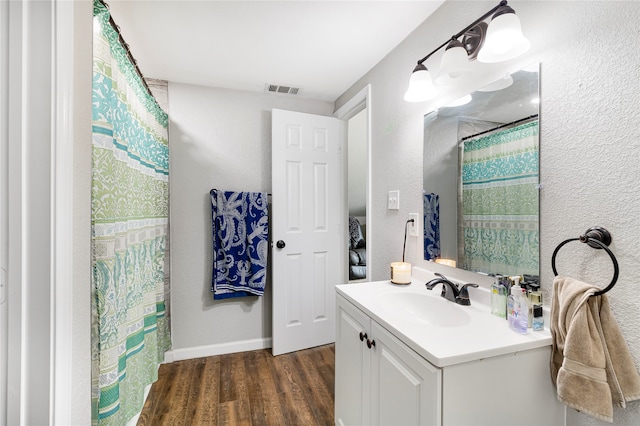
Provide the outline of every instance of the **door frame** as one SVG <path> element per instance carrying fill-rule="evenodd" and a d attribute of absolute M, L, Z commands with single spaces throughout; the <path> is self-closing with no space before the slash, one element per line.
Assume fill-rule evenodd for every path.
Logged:
<path fill-rule="evenodd" d="M 367 213 L 365 231 L 367 273 L 365 281 L 372 281 L 371 276 L 371 263 L 373 248 L 372 218 L 371 169 L 372 158 L 371 121 L 372 114 L 371 107 L 371 84 L 367 84 L 356 94 L 343 105 L 334 112 L 334 116 L 345 122 L 345 141 L 348 143 L 346 132 L 348 120 L 366 108 L 366 165 L 367 169 L 366 174 L 366 209 Z M 344 178 L 341 183 L 342 188 L 341 205 L 341 229 L 349 230 L 347 221 L 348 213 L 348 184 L 347 180 L 348 154 L 348 149 L 344 148 L 342 152 L 341 167 Z M 342 282 L 346 283 L 349 281 L 348 268 L 348 263 L 344 263 Z M 341 244 L 340 259 L 348 259 L 346 244 Z"/>
<path fill-rule="evenodd" d="M 17 0 L 10 2 L 0 2 L 0 22 L 4 23 L 2 33 L 9 32 L 11 37 L 3 38 L 0 62 L 8 73 L 0 82 L 0 92 L 5 93 L 0 104 L 0 119 L 3 137 L 10 141 L 3 149 L 8 163 L 2 184 L 6 193 L 3 223 L 8 238 L 1 243 L 9 254 L 0 260 L 5 269 L 7 299 L 1 311 L 4 316 L 3 335 L 7 340 L 5 374 L 0 374 L 2 394 L 6 404 L 0 414 L 0 424 L 27 424 L 41 418 L 48 419 L 47 424 L 90 424 L 91 418 L 90 295 L 90 235 L 91 143 L 91 129 L 92 3 L 55 0 L 49 3 Z M 45 199 L 47 209 L 38 211 L 30 206 Z M 37 236 L 41 239 L 34 243 L 34 224 L 46 229 Z M 39 154 L 38 163 L 24 159 L 34 152 Z M 45 67 L 32 63 L 42 57 Z M 48 341 L 46 351 L 36 346 Z M 38 304 L 33 303 L 36 294 Z"/>

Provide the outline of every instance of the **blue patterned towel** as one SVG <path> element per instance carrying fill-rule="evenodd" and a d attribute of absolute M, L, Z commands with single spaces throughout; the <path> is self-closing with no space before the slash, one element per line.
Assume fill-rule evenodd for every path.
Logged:
<path fill-rule="evenodd" d="M 213 188 L 210 192 L 212 213 L 213 257 L 212 291 L 215 299 L 220 299 L 264 294 L 266 278 L 268 247 L 268 202 L 266 193 L 220 191 Z"/>
<path fill-rule="evenodd" d="M 423 205 L 424 217 L 424 260 L 430 260 L 435 259 L 440 256 L 441 251 L 440 248 L 439 210 L 439 197 L 437 194 L 429 193 L 424 193 Z"/>

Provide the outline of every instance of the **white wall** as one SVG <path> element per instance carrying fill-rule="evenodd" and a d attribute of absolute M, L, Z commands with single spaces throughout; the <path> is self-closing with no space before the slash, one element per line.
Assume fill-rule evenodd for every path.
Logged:
<path fill-rule="evenodd" d="M 270 347 L 271 329 L 271 286 L 270 273 L 264 296 L 214 301 L 210 291 L 212 267 L 210 189 L 271 192 L 271 109 L 276 108 L 331 116 L 333 105 L 329 102 L 300 99 L 289 95 L 276 95 L 187 85 L 169 82 L 170 125 L 171 257 L 171 317 L 173 350 L 167 358 L 178 359 L 224 352 Z"/>
<path fill-rule="evenodd" d="M 610 230 L 613 236 L 612 248 L 620 265 L 620 279 L 609 295 L 612 307 L 633 354 L 636 366 L 640 366 L 640 307 L 637 278 L 640 274 L 640 239 L 637 235 L 640 206 L 638 183 L 640 167 L 640 60 L 636 48 L 640 18 L 640 3 L 616 1 L 564 2 L 546 1 L 509 1 L 522 21 L 523 30 L 532 43 L 530 53 L 505 65 L 516 68 L 537 60 L 541 62 L 541 181 L 544 185 L 541 195 L 541 277 L 547 303 L 553 277 L 550 264 L 553 249 L 564 239 L 578 236 L 591 226 L 600 225 Z M 388 263 L 399 258 L 403 235 L 402 229 L 409 212 L 422 211 L 420 194 L 422 189 L 422 116 L 432 108 L 426 104 L 409 104 L 402 100 L 411 70 L 417 60 L 495 5 L 495 2 L 465 1 L 449 1 L 443 6 L 372 70 L 337 100 L 337 108 L 366 84 L 372 84 L 373 180 L 373 230 L 377 238 L 372 267 L 373 279 L 385 279 L 388 274 Z M 600 285 L 608 284 L 612 275 L 612 266 L 605 253 L 582 246 L 576 242 L 561 251 L 556 264 L 561 273 Z M 632 402 L 626 410 L 615 409 L 614 424 L 640 424 L 640 402 Z M 386 211 L 386 191 L 397 188 L 401 190 L 401 211 Z M 568 409 L 568 425 L 594 425 L 602 422 Z M 421 246 L 413 238 L 414 262 L 420 263 Z M 449 99 L 454 99 L 470 88 L 458 88 L 446 94 Z M 501 75 L 496 67 L 494 75 L 475 83 L 482 85 Z M 464 279 L 466 275 L 449 273 Z"/>

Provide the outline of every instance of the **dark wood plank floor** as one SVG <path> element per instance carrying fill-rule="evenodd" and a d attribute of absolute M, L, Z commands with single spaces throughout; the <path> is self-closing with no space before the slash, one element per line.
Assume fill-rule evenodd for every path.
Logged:
<path fill-rule="evenodd" d="M 334 425 L 334 364 L 335 350 L 333 344 L 273 357 L 269 349 L 180 361 L 160 366 L 158 381 L 153 384 L 137 425 L 221 425 Z"/>

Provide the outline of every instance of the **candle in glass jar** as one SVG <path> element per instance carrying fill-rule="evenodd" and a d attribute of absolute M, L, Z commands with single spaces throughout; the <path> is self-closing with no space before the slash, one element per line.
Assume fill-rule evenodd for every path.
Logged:
<path fill-rule="evenodd" d="M 407 284 L 411 283 L 411 264 L 407 262 L 391 262 L 391 282 L 398 284 Z"/>

